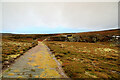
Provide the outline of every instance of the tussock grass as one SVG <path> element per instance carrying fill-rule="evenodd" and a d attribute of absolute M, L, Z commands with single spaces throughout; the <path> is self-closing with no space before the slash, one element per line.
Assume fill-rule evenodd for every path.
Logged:
<path fill-rule="evenodd" d="M 61 61 L 62 66 L 68 76 L 72 78 L 118 78 L 118 77 L 120 73 L 120 69 L 118 67 L 118 47 L 112 46 L 109 45 L 113 43 L 93 43 L 77 42 L 66 42 L 50 41 L 46 41 L 45 43 L 52 51 L 55 56 L 58 60 L 59 61 Z"/>

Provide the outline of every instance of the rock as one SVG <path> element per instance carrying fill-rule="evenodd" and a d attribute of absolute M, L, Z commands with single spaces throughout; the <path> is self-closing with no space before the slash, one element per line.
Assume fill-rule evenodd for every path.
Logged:
<path fill-rule="evenodd" d="M 11 66 L 7 65 L 8 68 Z"/>
<path fill-rule="evenodd" d="M 10 64 L 9 61 L 4 61 L 4 65 L 9 65 Z"/>

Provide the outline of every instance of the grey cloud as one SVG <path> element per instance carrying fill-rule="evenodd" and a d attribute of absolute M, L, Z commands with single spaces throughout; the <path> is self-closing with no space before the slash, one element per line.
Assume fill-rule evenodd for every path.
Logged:
<path fill-rule="evenodd" d="M 28 27 L 29 29 L 29 26 L 34 27 L 36 27 L 41 28 L 46 26 L 47 27 L 55 28 L 59 26 L 74 28 L 79 29 L 97 30 L 105 29 L 116 28 L 118 27 L 118 3 L 112 2 L 101 2 L 79 3 L 81 2 L 77 3 L 73 2 L 69 3 L 68 2 L 66 3 L 3 3 L 2 10 L 3 8 L 3 30 L 13 31 L 14 28 L 14 32 L 16 29 L 20 29 L 23 30 L 20 28 Z"/>

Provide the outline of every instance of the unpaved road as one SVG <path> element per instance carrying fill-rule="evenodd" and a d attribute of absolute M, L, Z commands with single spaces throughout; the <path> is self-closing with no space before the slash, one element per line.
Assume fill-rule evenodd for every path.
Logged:
<path fill-rule="evenodd" d="M 57 61 L 50 53 L 49 49 L 41 42 L 39 42 L 39 44 L 35 47 L 31 49 L 23 55 L 18 59 L 15 61 L 16 62 L 9 67 L 11 68 L 9 68 L 2 73 L 2 77 L 5 78 L 67 78 L 67 77 L 64 73 L 61 67 L 60 68 L 60 64 Z"/>

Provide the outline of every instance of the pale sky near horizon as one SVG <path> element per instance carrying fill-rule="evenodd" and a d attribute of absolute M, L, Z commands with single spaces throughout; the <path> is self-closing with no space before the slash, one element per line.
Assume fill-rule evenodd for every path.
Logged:
<path fill-rule="evenodd" d="M 116 2 L 83 2 L 65 2 L 67 3 L 61 2 L 56 3 L 54 2 L 31 2 L 33 3 L 26 2 L 28 3 L 22 2 L 9 2 L 11 3 L 4 2 L 2 5 L 2 23 L 3 27 L 2 28 L 2 32 L 13 33 L 58 33 L 75 32 L 94 31 L 104 30 L 113 29 L 117 29 L 118 27 L 118 3 Z"/>

